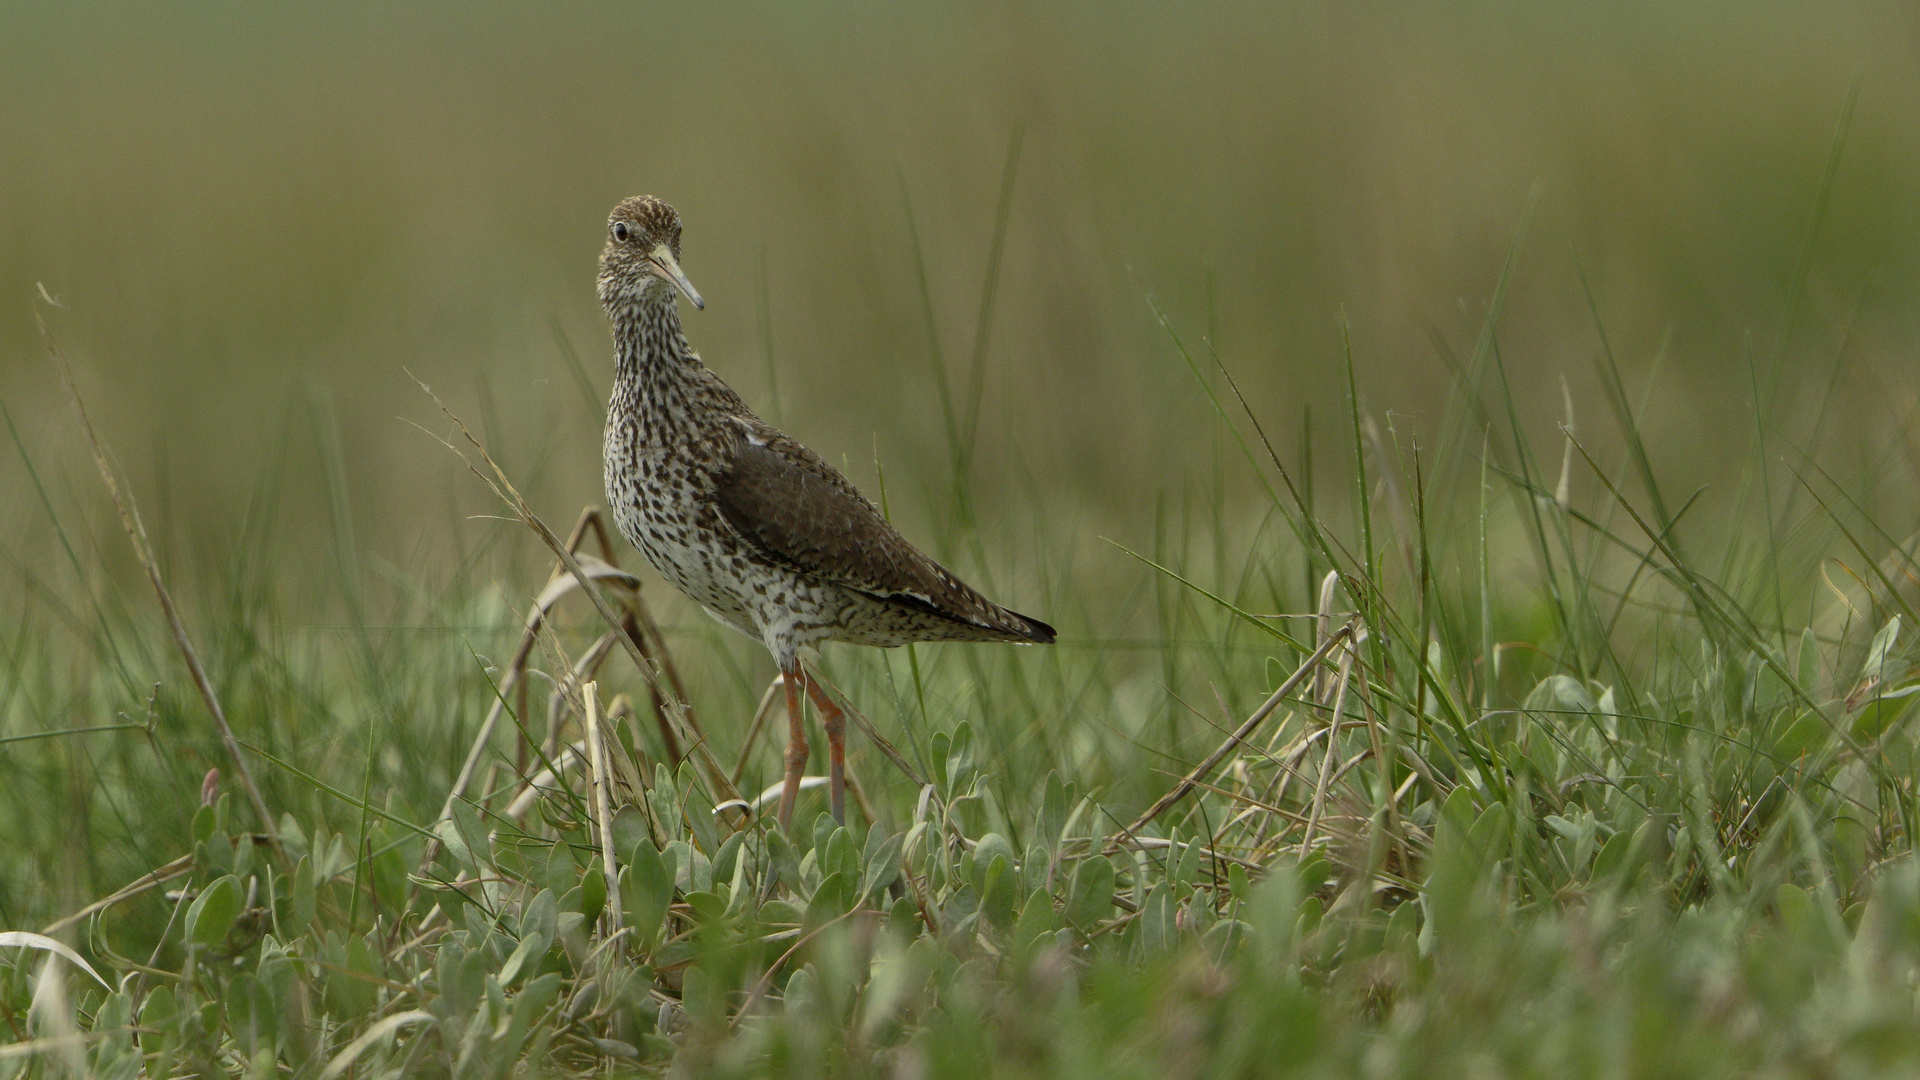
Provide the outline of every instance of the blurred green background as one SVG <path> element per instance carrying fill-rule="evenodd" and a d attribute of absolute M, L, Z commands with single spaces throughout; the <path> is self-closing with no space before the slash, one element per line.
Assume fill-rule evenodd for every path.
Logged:
<path fill-rule="evenodd" d="M 1243 537 L 1266 510 L 1240 468 L 1224 468 L 1206 400 L 1147 305 L 1151 295 L 1194 349 L 1210 338 L 1293 468 L 1308 407 L 1335 436 L 1344 414 L 1341 319 L 1348 321 L 1362 406 L 1406 445 L 1438 428 L 1452 354 L 1470 353 L 1532 191 L 1538 193 L 1502 317 L 1499 345 L 1527 427 L 1553 447 L 1566 385 L 1583 438 L 1614 445 L 1591 365 L 1598 348 L 1583 272 L 1674 489 L 1710 486 L 1696 517 L 1729 513 L 1735 469 L 1751 459 L 1755 386 L 1783 425 L 1834 389 L 1819 451 L 1838 472 L 1907 492 L 1920 225 L 1920 15 L 1895 4 L 568 4 L 119 5 L 13 3 L 0 22 L 0 393 L 53 503 L 80 516 L 83 563 L 131 569 L 32 325 L 36 281 L 65 304 L 53 321 L 174 575 L 221 572 L 248 536 L 268 535 L 282 562 L 346 558 L 377 580 L 436 583 L 463 566 L 535 576 L 545 561 L 475 479 L 413 422 L 447 430 L 408 372 L 433 385 L 488 441 L 556 524 L 600 496 L 598 404 L 610 379 L 610 351 L 591 285 L 607 209 L 643 191 L 671 200 L 686 219 L 684 264 L 710 305 L 686 320 L 695 347 L 753 403 L 877 491 L 876 459 L 907 532 L 979 574 L 950 529 L 952 478 L 926 314 L 962 408 L 981 355 L 978 449 L 969 476 L 997 593 L 1056 622 L 1124 630 L 1147 573 L 1100 537 L 1148 550 L 1246 508 Z M 0 596 L 25 594 L 59 549 L 18 453 L 0 451 Z M 320 572 L 277 581 L 287 618 L 325 621 L 342 577 Z M 1004 253 L 983 349 L 976 341 L 1000 188 L 1017 138 Z M 1851 88 L 1859 95 L 1823 215 L 1815 210 Z M 1339 501 L 1337 441 L 1317 468 L 1329 513 Z"/>

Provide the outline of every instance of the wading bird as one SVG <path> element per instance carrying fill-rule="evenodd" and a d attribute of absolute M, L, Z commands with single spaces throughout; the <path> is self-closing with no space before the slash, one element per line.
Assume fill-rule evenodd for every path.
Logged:
<path fill-rule="evenodd" d="M 721 620 L 765 644 L 782 672 L 790 727 L 778 821 L 788 827 L 808 756 L 799 691 L 806 690 L 820 712 L 829 747 L 831 812 L 844 821 L 844 716 L 802 665 L 801 652 L 829 640 L 893 648 L 913 641 L 1053 642 L 1052 627 L 994 604 L 909 543 L 855 487 L 818 455 L 756 416 L 691 350 L 681 328 L 676 290 L 699 310 L 705 304 L 678 264 L 682 223 L 673 207 L 649 195 L 622 201 L 611 214 L 598 279 L 598 294 L 613 329 L 618 360 L 604 443 L 606 495 L 619 530 L 671 584 Z"/>

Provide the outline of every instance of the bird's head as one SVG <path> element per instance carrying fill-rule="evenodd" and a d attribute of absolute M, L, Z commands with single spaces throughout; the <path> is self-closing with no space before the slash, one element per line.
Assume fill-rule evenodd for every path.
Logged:
<path fill-rule="evenodd" d="M 598 284 L 599 296 L 607 309 L 644 304 L 671 304 L 673 289 L 678 288 L 697 309 L 703 308 L 705 303 L 678 265 L 682 224 L 676 211 L 668 204 L 651 196 L 642 195 L 623 200 L 609 216 L 607 241 L 602 256 Z"/>

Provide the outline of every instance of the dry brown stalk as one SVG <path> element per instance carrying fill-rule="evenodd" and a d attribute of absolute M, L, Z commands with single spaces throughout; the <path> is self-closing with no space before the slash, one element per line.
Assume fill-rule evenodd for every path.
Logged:
<path fill-rule="evenodd" d="M 643 636 L 630 627 L 626 628 L 630 651 L 636 650 L 658 669 L 643 667 L 643 675 L 648 678 L 655 700 L 656 715 L 676 765 L 680 756 L 668 718 L 667 707 L 670 702 L 692 732 L 695 741 L 704 743 L 706 739 L 664 637 L 648 606 L 636 594 L 631 611 L 636 616 L 645 635 L 658 644 L 659 654 L 655 657 L 645 649 Z M 663 673 L 668 691 L 663 693 L 658 680 Z"/>
<path fill-rule="evenodd" d="M 487 465 L 492 475 L 483 472 L 454 445 L 442 439 L 522 520 L 565 565 L 609 627 L 618 628 L 622 623 L 575 556 L 537 515 L 484 447 L 459 418 L 421 381 L 420 386 L 458 429 L 463 437 Z M 687 742 L 707 774 L 718 799 L 738 798 L 738 793 L 707 747 L 705 737 L 693 725 L 682 698 L 676 693 L 669 702 L 668 710 L 677 723 L 688 725 L 691 729 Z M 657 665 L 648 658 L 630 636 L 622 633 L 621 640 L 636 666 L 660 687 L 665 681 Z"/>
<path fill-rule="evenodd" d="M 663 634 L 651 614 L 650 608 L 639 594 L 639 583 L 635 578 L 628 612 L 637 622 L 623 623 L 623 629 L 632 636 L 643 654 L 658 663 L 670 686 L 688 715 L 690 726 L 699 731 L 690 697 L 686 692 Z M 589 527 L 597 538 L 603 559 L 610 565 L 617 565 L 615 551 L 599 508 L 591 505 L 584 508 L 568 538 L 568 550 L 577 552 Z M 677 767 L 680 757 L 670 724 L 663 711 L 663 703 L 656 687 L 653 704 L 673 764 Z M 640 636 L 643 630 L 659 647 L 658 657 L 649 651 L 644 638 Z M 560 577 L 565 568 L 564 564 L 556 564 L 551 573 L 551 577 Z"/>
<path fill-rule="evenodd" d="M 776 673 L 760 701 L 741 747 L 731 778 L 736 785 L 740 782 L 751 751 L 784 687 L 784 675 Z"/>
<path fill-rule="evenodd" d="M 1188 793 L 1255 730 L 1296 688 L 1312 674 L 1337 645 L 1351 640 L 1358 622 L 1353 619 L 1345 626 L 1331 634 L 1217 749 L 1193 769 L 1172 789 L 1153 804 L 1123 831 L 1131 836 Z M 1122 847 L 1119 837 L 1109 839 L 1107 846 L 1109 853 Z"/>
<path fill-rule="evenodd" d="M 106 897 L 96 901 L 68 916 L 48 925 L 40 932 L 49 936 L 102 910 L 192 872 L 193 855 L 189 853 L 144 875 Z"/>
<path fill-rule="evenodd" d="M 72 403 L 104 483 L 136 555 L 162 607 L 172 637 L 186 663 L 192 679 L 210 713 L 244 791 L 276 856 L 284 857 L 275 822 L 262 797 L 233 734 L 217 694 L 199 658 L 162 576 L 131 493 L 122 491 L 102 443 L 94 429 L 69 365 L 50 331 L 41 306 L 34 307 L 35 320 L 47 351 L 59 370 L 62 385 Z M 40 300 L 47 306 L 58 306 L 42 285 L 38 287 Z"/>
<path fill-rule="evenodd" d="M 1320 741 L 1335 736 L 1339 729 L 1353 729 L 1362 725 L 1363 721 L 1354 720 L 1340 723 L 1323 725 L 1301 735 L 1277 753 L 1269 752 L 1268 757 L 1277 763 L 1278 771 L 1268 793 L 1258 801 L 1263 808 L 1284 806 L 1287 789 L 1295 779 L 1307 781 L 1301 767 L 1305 757 Z M 1263 842 L 1255 849 L 1263 859 L 1280 846 L 1277 837 L 1271 842 Z M 1289 811 L 1284 815 L 1293 819 L 1294 823 L 1304 825 L 1307 817 L 1302 813 Z"/>
<path fill-rule="evenodd" d="M 511 690 L 524 688 L 526 663 L 538 638 L 539 632 L 554 605 L 578 585 L 579 578 L 566 577 L 552 579 L 536 599 L 528 615 L 520 643 L 499 684 L 488 712 L 435 822 L 450 820 L 454 801 L 464 795 L 504 710 L 506 696 Z M 630 573 L 585 554 L 579 559 L 588 576 L 600 579 L 637 582 Z M 427 842 L 421 865 L 423 871 L 439 853 L 440 845 L 437 836 Z M 581 527 L 577 525 L 572 544 L 577 545 Z M 524 719 L 524 704 L 519 712 Z"/>
<path fill-rule="evenodd" d="M 577 747 L 586 747 L 585 721 L 588 697 L 586 688 L 618 633 L 606 631 L 579 661 L 573 661 L 550 623 L 541 630 L 541 643 L 547 653 L 551 669 L 559 673 L 550 702 L 549 730 L 541 751 L 543 760 L 551 760 L 566 716 L 571 712 L 582 717 L 583 736 Z M 601 743 L 609 778 L 624 785 L 627 791 L 637 793 L 646 787 L 626 750 L 616 739 L 611 747 Z M 602 721 L 609 723 L 615 719 L 614 711 L 601 709 Z M 616 700 L 630 708 L 630 701 L 622 694 Z M 523 798 L 536 786 L 530 782 L 522 793 Z"/>
<path fill-rule="evenodd" d="M 626 613 L 621 628 L 645 657 L 658 664 L 675 696 L 685 711 L 689 726 L 697 733 L 700 729 L 691 700 L 680 678 L 669 647 L 640 591 L 639 579 L 633 578 L 624 602 Z M 610 565 L 617 565 L 618 560 L 599 508 L 591 505 L 584 508 L 568 538 L 567 549 L 577 553 L 589 528 L 598 540 L 603 560 Z M 652 685 L 653 672 L 642 672 L 648 678 L 653 712 L 672 767 L 677 768 L 682 756 L 672 724 L 665 711 L 665 703 L 659 688 Z M 565 565 L 556 563 L 550 573 L 550 579 L 573 580 L 564 573 Z M 659 650 L 657 654 L 646 644 L 649 635 Z"/>

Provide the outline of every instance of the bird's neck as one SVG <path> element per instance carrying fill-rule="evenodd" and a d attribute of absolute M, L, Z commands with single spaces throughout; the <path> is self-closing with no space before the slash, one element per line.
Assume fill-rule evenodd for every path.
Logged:
<path fill-rule="evenodd" d="M 645 301 L 613 313 L 617 366 L 610 411 L 613 415 L 684 410 L 689 404 L 702 367 L 683 334 L 675 301 L 671 300 Z"/>
<path fill-rule="evenodd" d="M 682 331 L 676 303 L 669 298 L 643 301 L 615 312 L 612 320 L 617 353 L 617 380 L 622 381 L 643 381 L 658 373 L 669 373 L 697 362 Z"/>

